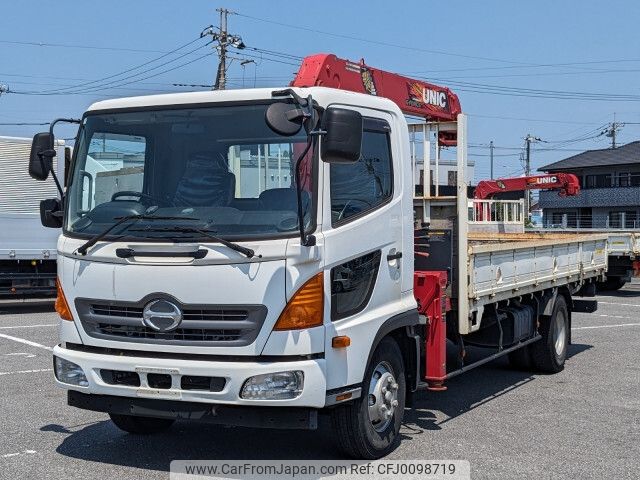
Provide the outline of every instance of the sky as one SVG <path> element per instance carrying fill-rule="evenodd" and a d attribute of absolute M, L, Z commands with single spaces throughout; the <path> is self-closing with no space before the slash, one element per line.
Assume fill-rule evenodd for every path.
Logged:
<path fill-rule="evenodd" d="M 216 52 L 199 39 L 200 31 L 219 20 L 216 8 L 223 7 L 238 13 L 229 17 L 229 32 L 240 36 L 249 49 L 232 53 L 228 88 L 263 86 L 284 86 L 294 77 L 300 57 L 315 53 L 330 53 L 356 61 L 363 57 L 368 65 L 421 78 L 448 87 L 459 95 L 463 111 L 469 114 L 469 155 L 476 161 L 476 179 L 489 178 L 489 141 L 495 142 L 495 176 L 515 176 L 524 172 L 520 156 L 527 133 L 541 139 L 532 145 L 532 169 L 589 149 L 609 147 L 611 139 L 600 133 L 614 120 L 623 123 L 616 140 L 621 144 L 640 139 L 640 2 L 632 0 L 514 1 L 503 0 L 383 1 L 352 2 L 327 0 L 321 2 L 202 0 L 113 0 L 97 2 L 74 0 L 2 0 L 0 19 L 0 83 L 10 90 L 0 96 L 0 136 L 31 136 L 47 127 L 9 123 L 45 123 L 59 117 L 79 117 L 91 103 L 106 98 L 208 89 L 203 86 L 176 86 L 172 84 L 209 85 L 214 82 L 217 66 Z M 61 127 L 57 137 L 74 137 L 73 127 Z"/>

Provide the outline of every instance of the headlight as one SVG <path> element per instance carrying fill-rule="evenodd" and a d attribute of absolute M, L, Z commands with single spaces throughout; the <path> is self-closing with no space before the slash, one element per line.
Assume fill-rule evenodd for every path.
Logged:
<path fill-rule="evenodd" d="M 304 384 L 304 375 L 302 371 L 287 371 L 254 376 L 246 380 L 243 386 L 240 397 L 244 399 L 271 400 L 292 399 L 298 397 L 302 392 Z"/>
<path fill-rule="evenodd" d="M 54 355 L 54 372 L 57 380 L 63 383 L 78 386 L 85 387 L 89 385 L 85 374 L 80 366 L 74 363 Z"/>

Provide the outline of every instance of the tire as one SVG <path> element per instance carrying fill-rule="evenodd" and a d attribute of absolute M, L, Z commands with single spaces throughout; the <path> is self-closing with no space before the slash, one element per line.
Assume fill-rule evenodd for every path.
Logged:
<path fill-rule="evenodd" d="M 609 277 L 606 281 L 597 283 L 597 287 L 599 291 L 615 291 L 621 289 L 628 282 L 619 277 Z"/>
<path fill-rule="evenodd" d="M 396 447 L 399 440 L 399 431 L 403 418 L 406 399 L 406 382 L 402 355 L 397 343 L 391 337 L 385 337 L 376 348 L 364 376 L 362 396 L 349 404 L 336 407 L 332 412 L 332 421 L 338 447 L 348 456 L 357 459 L 378 459 L 388 454 Z M 392 413 L 386 415 L 382 406 Z M 381 395 L 383 387 L 386 391 L 387 395 Z M 374 398 L 376 403 L 370 406 Z"/>
<path fill-rule="evenodd" d="M 530 344 L 512 352 L 508 354 L 508 358 L 510 366 L 515 369 L 520 370 L 531 370 L 531 355 Z"/>
<path fill-rule="evenodd" d="M 570 337 L 569 324 L 569 311 L 564 296 L 558 294 L 551 316 L 541 316 L 539 330 L 542 339 L 530 345 L 531 359 L 533 367 L 538 370 L 549 373 L 556 373 L 563 370 L 567 352 L 568 342 Z"/>
<path fill-rule="evenodd" d="M 147 417 L 113 414 L 109 414 L 112 421 L 119 429 L 132 434 L 150 434 L 162 432 L 170 428 L 175 421 L 172 419 L 167 419 Z"/>

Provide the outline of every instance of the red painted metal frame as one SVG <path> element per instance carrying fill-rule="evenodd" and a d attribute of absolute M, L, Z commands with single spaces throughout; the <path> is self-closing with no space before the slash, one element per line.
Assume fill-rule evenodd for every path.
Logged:
<path fill-rule="evenodd" d="M 405 114 L 421 117 L 431 121 L 455 121 L 462 110 L 458 96 L 448 88 L 367 66 L 362 58 L 358 63 L 339 58 L 332 54 L 317 54 L 305 57 L 295 78 L 290 85 L 298 87 L 323 86 L 384 97 L 396 103 Z M 442 131 L 439 136 L 439 143 L 444 146 L 456 146 L 456 133 Z"/>
<path fill-rule="evenodd" d="M 439 391 L 446 390 L 444 383 L 447 374 L 446 355 L 446 313 L 450 308 L 450 302 L 445 292 L 448 281 L 448 273 L 444 271 L 415 271 L 414 276 L 414 295 L 418 304 L 419 313 L 427 317 L 425 345 L 425 378 L 428 390 Z"/>

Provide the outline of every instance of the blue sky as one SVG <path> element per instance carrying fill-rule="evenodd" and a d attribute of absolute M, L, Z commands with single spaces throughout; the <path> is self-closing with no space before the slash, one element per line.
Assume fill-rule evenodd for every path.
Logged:
<path fill-rule="evenodd" d="M 605 148 L 610 140 L 603 136 L 593 138 L 604 124 L 615 119 L 627 123 L 619 133 L 619 143 L 640 139 L 640 68 L 640 1 L 559 1 L 539 0 L 535 2 L 451 0 L 444 2 L 425 1 L 309 2 L 292 1 L 116 0 L 93 2 L 74 0 L 33 0 L 4 4 L 0 18 L 0 83 L 17 92 L 56 90 L 85 92 L 71 95 L 24 95 L 8 93 L 0 96 L 0 123 L 47 122 L 58 116 L 80 116 L 91 102 L 110 97 L 193 90 L 201 87 L 174 87 L 172 83 L 209 84 L 215 76 L 217 60 L 214 54 L 167 73 L 124 86 L 118 77 L 81 87 L 70 87 L 107 77 L 149 61 L 196 38 L 203 28 L 218 21 L 216 7 L 225 7 L 247 16 L 236 15 L 229 18 L 229 32 L 241 35 L 246 45 L 300 57 L 324 51 L 357 61 L 363 56 L 370 66 L 425 77 L 458 93 L 464 110 L 470 114 L 470 153 L 476 161 L 476 178 L 489 176 L 488 148 L 484 147 L 492 139 L 496 146 L 495 175 L 515 175 L 522 171 L 518 152 L 528 132 L 550 143 L 534 144 L 533 167 L 569 156 L 584 148 Z M 244 86 L 265 86 L 285 85 L 294 76 L 297 60 L 249 51 L 232 55 L 256 61 L 243 67 L 237 59 L 229 66 L 230 89 Z M 510 88 L 603 94 L 604 100 L 541 98 L 493 93 L 496 85 L 501 93 Z M 44 127 L 0 125 L 0 135 L 29 136 Z M 128 80 L 136 80 L 192 60 L 210 51 L 206 47 L 162 67 Z M 272 22 L 301 26 L 337 35 L 292 28 Z M 611 94 L 636 96 L 624 101 L 612 101 Z M 172 54 L 145 68 L 178 58 Z M 183 54 L 202 45 L 197 42 L 179 52 Z M 73 137 L 72 129 L 65 129 L 61 135 Z M 9 42 L 30 42 L 44 45 L 24 45 Z"/>

